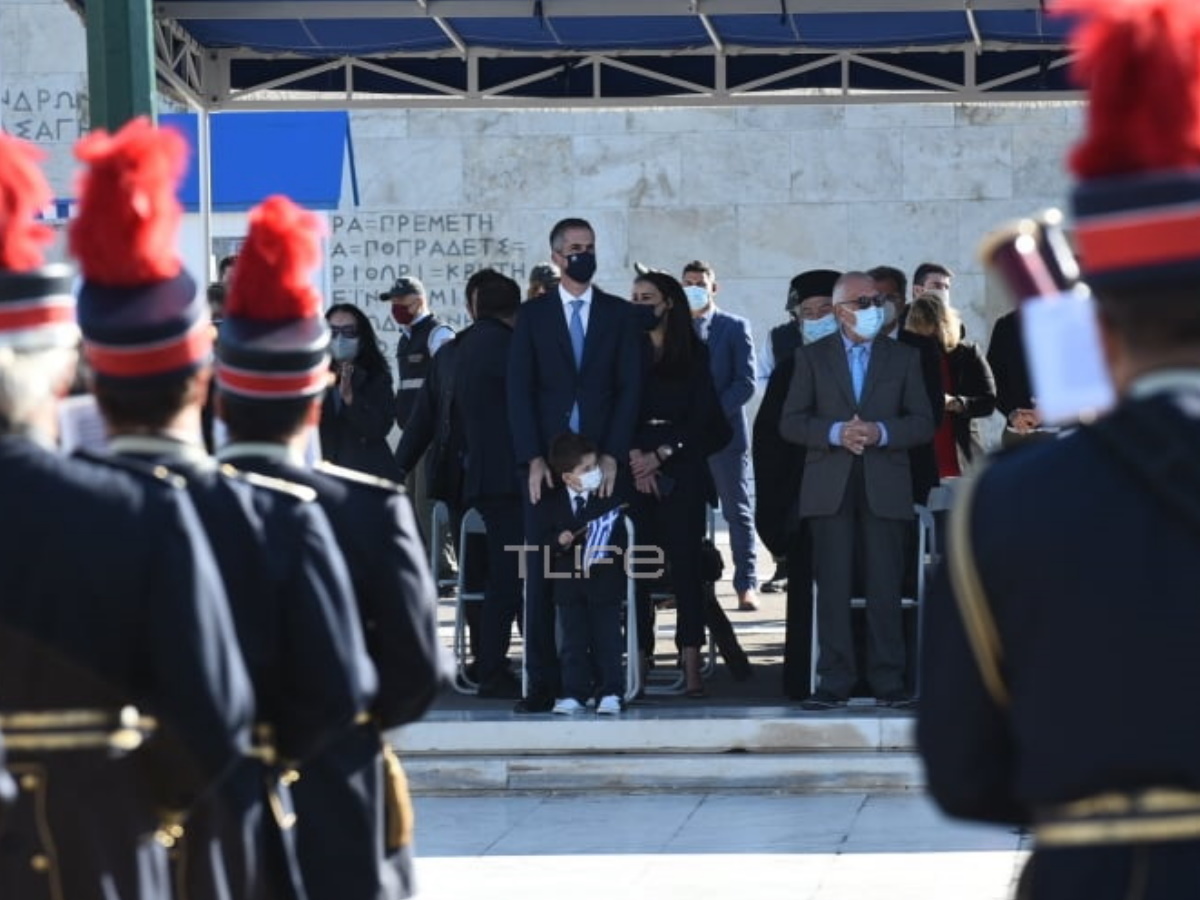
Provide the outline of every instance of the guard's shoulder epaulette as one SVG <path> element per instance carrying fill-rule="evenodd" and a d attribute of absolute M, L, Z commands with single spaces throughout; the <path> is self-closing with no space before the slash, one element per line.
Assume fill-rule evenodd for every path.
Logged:
<path fill-rule="evenodd" d="M 371 474 L 321 461 L 314 465 L 314 470 L 323 474 L 346 481 L 391 493 L 405 493 L 406 491 L 403 485 Z"/>
<path fill-rule="evenodd" d="M 228 463 L 221 463 L 220 470 L 222 475 L 248 484 L 254 487 L 284 494 L 306 503 L 313 502 L 317 499 L 317 493 L 313 488 L 279 478 L 239 469 Z"/>
<path fill-rule="evenodd" d="M 86 450 L 76 450 L 74 456 L 92 463 L 120 470 L 147 480 L 155 481 L 176 489 L 186 489 L 187 481 L 185 477 L 161 464 L 138 458 L 114 454 L 102 454 Z"/>

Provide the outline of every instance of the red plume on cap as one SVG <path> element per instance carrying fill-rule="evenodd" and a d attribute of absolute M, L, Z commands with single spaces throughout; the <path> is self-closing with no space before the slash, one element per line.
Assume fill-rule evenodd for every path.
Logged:
<path fill-rule="evenodd" d="M 145 117 L 130 121 L 113 136 L 100 129 L 77 141 L 74 155 L 90 169 L 81 176 L 79 188 L 79 214 L 70 226 L 70 247 L 86 279 L 109 287 L 133 287 L 174 278 L 182 269 L 175 242 L 182 211 L 176 196 L 176 188 L 186 169 L 188 149 L 185 139 L 172 129 L 158 129 Z"/>
<path fill-rule="evenodd" d="M 226 316 L 261 321 L 280 321 L 315 317 L 321 312 L 321 296 L 308 278 L 320 261 L 320 237 L 324 230 L 319 217 L 283 196 L 275 195 L 266 199 L 250 213 L 248 237 L 239 252 L 231 286 L 223 308 Z"/>
<path fill-rule="evenodd" d="M 44 261 L 42 246 L 53 240 L 53 231 L 48 227 L 35 221 L 35 216 L 51 201 L 53 194 L 38 164 L 45 155 L 32 144 L 0 133 L 0 270 L 15 272 L 26 272 L 40 267 Z"/>
<path fill-rule="evenodd" d="M 1078 55 L 1073 75 L 1090 90 L 1088 134 L 1072 151 L 1069 165 L 1080 178 L 1087 179 L 1200 166 L 1200 3 L 1195 0 L 1059 0 L 1054 12 L 1080 15 L 1082 23 L 1073 36 Z"/>

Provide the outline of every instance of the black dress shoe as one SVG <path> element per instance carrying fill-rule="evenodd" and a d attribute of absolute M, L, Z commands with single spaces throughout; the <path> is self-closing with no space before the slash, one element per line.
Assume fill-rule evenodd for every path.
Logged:
<path fill-rule="evenodd" d="M 876 705 L 880 707 L 899 709 L 912 709 L 916 707 L 917 703 L 913 697 L 902 691 L 896 691 L 887 693 L 876 698 Z"/>
<path fill-rule="evenodd" d="M 827 691 L 819 690 L 800 703 L 802 709 L 813 711 L 824 711 L 843 708 L 847 707 L 847 700 L 837 696 Z"/>
<path fill-rule="evenodd" d="M 521 682 L 509 673 L 505 671 L 480 684 L 476 692 L 477 697 L 487 699 L 517 699 L 521 697 Z"/>
<path fill-rule="evenodd" d="M 513 711 L 517 714 L 538 714 L 551 712 L 555 704 L 555 699 L 549 695 L 532 694 L 517 702 Z"/>

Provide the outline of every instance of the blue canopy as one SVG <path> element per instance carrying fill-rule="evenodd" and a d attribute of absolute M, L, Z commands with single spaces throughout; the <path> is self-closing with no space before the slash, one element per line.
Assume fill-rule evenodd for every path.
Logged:
<path fill-rule="evenodd" d="M 315 100 L 346 107 L 397 98 L 408 104 L 525 105 L 538 101 L 583 104 L 642 99 L 747 102 L 785 95 L 795 102 L 838 102 L 857 93 L 900 91 L 959 100 L 1069 92 L 1064 65 L 1069 21 L 1044 14 L 1040 0 L 596 0 L 164 0 L 155 4 L 160 74 L 168 86 L 205 106 L 298 105 Z M 67 0 L 80 9 L 87 0 Z"/>

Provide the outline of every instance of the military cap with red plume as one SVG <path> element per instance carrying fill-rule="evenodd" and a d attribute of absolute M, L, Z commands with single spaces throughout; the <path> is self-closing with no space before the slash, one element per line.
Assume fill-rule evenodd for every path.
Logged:
<path fill-rule="evenodd" d="M 1074 72 L 1089 89 L 1088 133 L 1073 151 L 1069 163 L 1080 181 L 1072 195 L 1078 246 L 1086 279 L 1094 288 L 1148 287 L 1156 284 L 1193 283 L 1200 275 L 1200 4 L 1194 0 L 1060 0 L 1054 11 L 1079 16 L 1080 24 L 1073 36 L 1078 55 Z"/>
<path fill-rule="evenodd" d="M 44 266 L 42 247 L 54 238 L 52 230 L 36 221 L 36 216 L 52 199 L 51 191 L 38 165 L 42 153 L 31 144 L 0 133 L 0 345 L 25 350 L 37 350 L 60 346 L 73 346 L 78 337 L 75 317 L 71 270 L 64 265 Z"/>
<path fill-rule="evenodd" d="M 78 313 L 86 358 L 98 379 L 177 378 L 200 368 L 211 356 L 212 340 L 207 305 L 180 260 L 175 242 L 182 211 L 175 193 L 186 167 L 187 146 L 183 137 L 173 130 L 156 128 L 147 118 L 132 120 L 112 136 L 101 129 L 79 140 L 74 150 L 77 158 L 88 166 L 80 181 L 79 214 L 70 227 L 70 248 L 80 264 L 83 283 L 79 294 Z"/>
<path fill-rule="evenodd" d="M 225 304 L 218 349 L 217 381 L 221 391 L 254 399 L 282 399 L 315 396 L 329 384 L 329 332 L 321 313 L 321 297 L 309 278 L 320 262 L 321 220 L 283 196 L 271 196 L 250 212 L 248 236 L 240 251 Z"/>

